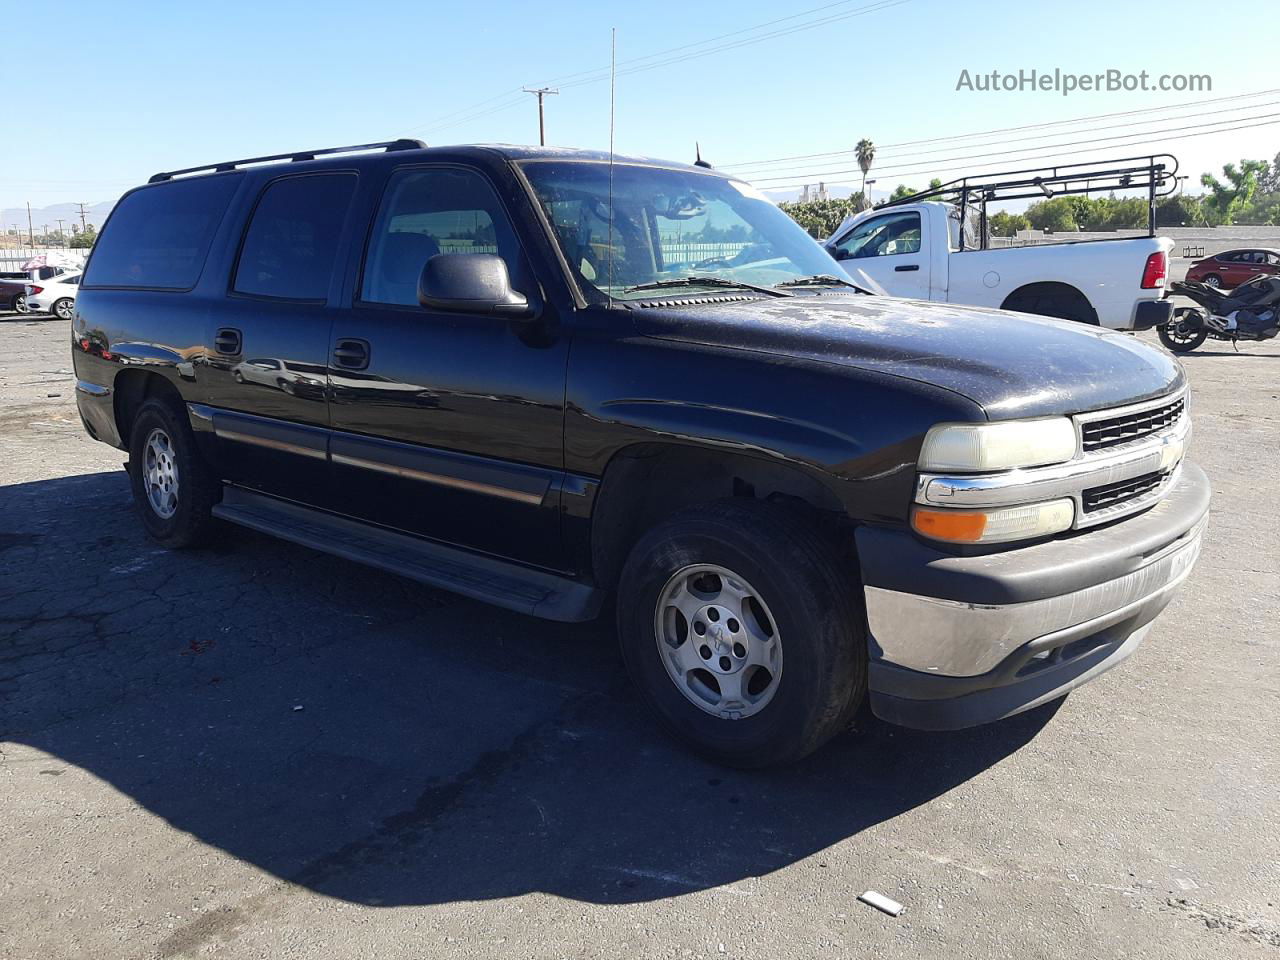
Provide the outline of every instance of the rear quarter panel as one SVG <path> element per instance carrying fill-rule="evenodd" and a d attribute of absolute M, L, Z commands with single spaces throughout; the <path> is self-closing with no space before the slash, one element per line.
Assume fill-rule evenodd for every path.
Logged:
<path fill-rule="evenodd" d="M 1031 283 L 1054 282 L 1067 284 L 1081 291 L 1097 312 L 1100 325 L 1114 330 L 1131 327 L 1134 310 L 1138 301 L 1159 299 L 1164 289 L 1142 290 L 1140 286 L 1144 266 L 1149 255 L 1163 249 L 1167 254 L 1173 247 L 1172 239 L 1142 237 L 958 252 L 949 255 L 949 302 L 999 308 L 1019 288 Z"/>

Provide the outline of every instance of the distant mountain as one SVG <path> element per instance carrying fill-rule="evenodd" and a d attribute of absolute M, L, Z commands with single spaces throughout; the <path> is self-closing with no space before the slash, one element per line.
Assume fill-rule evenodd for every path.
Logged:
<path fill-rule="evenodd" d="M 50 231 L 57 230 L 57 219 L 63 219 L 63 228 L 69 232 L 72 224 L 80 225 L 79 206 L 75 203 L 67 202 L 31 208 L 31 221 L 37 234 L 42 233 L 44 225 L 48 225 Z M 28 226 L 27 208 L 24 206 L 0 209 L 0 228 L 7 231 L 17 226 L 25 235 Z M 85 222 L 100 229 L 115 203 L 115 200 L 86 203 L 85 212 Z"/>

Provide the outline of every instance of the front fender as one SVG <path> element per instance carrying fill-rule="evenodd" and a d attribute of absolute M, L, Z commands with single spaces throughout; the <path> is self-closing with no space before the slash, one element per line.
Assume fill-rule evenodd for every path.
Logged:
<path fill-rule="evenodd" d="M 570 472 L 598 479 L 617 451 L 638 443 L 675 443 L 769 459 L 795 467 L 823 481 L 855 521 L 906 522 L 920 447 L 927 429 L 943 420 L 979 420 L 985 418 L 977 404 L 949 391 L 878 371 L 721 346 L 633 336 L 614 339 L 583 337 L 576 340 L 570 357 L 565 426 L 566 469 Z"/>

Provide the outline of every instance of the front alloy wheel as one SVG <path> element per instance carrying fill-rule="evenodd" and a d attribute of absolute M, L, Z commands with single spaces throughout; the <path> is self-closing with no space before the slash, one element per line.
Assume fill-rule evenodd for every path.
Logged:
<path fill-rule="evenodd" d="M 654 526 L 635 543 L 619 577 L 617 604 L 619 637 L 624 663 L 638 690 L 663 726 L 679 741 L 714 761 L 743 768 L 790 762 L 809 753 L 849 725 L 866 689 L 867 647 L 855 565 L 820 517 L 804 510 L 742 498 L 693 505 Z"/>
<path fill-rule="evenodd" d="M 660 592 L 655 614 L 655 633 L 660 657 L 673 683 L 692 704 L 715 717 L 739 720 L 753 715 L 768 705 L 778 689 L 783 667 L 782 644 L 775 621 L 758 591 L 741 576 L 724 567 L 712 564 L 695 564 L 678 570 Z"/>

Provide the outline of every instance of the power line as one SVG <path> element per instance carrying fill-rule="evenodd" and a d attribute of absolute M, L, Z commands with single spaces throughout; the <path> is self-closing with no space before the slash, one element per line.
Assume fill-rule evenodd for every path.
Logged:
<path fill-rule="evenodd" d="M 1038 150 L 1053 149 L 1105 142 L 1143 136 L 1157 136 L 1189 130 L 1196 130 L 1211 126 L 1235 121 L 1219 121 L 1207 124 L 1200 124 L 1083 140 L 1052 144 L 1044 144 L 1025 148 L 942 158 L 924 161 L 916 161 L 887 168 L 878 168 L 878 174 L 922 166 L 928 168 L 934 164 L 963 160 L 982 159 L 988 157 L 1030 152 Z M 1280 112 L 1236 119 L 1240 120 L 1262 120 L 1270 118 L 1280 117 Z M 795 175 L 766 178 L 759 178 L 754 182 L 769 182 L 773 180 L 794 179 Z M 856 172 L 851 169 L 832 171 L 824 171 L 825 176 L 840 175 Z M 822 174 L 810 174 L 810 176 L 817 176 Z"/>
<path fill-rule="evenodd" d="M 1011 144 L 1072 133 L 1094 133 L 1100 131 L 1128 128 L 1135 124 L 1142 125 L 1218 115 L 1221 111 L 1207 111 L 1201 113 L 1139 121 L 1128 124 L 1113 124 L 1073 131 L 1058 131 L 1026 137 L 936 148 L 928 150 L 883 158 L 877 150 L 876 160 L 904 160 L 957 148 L 965 149 L 989 146 L 1006 147 Z M 778 173 L 799 176 L 814 168 L 814 163 L 790 168 L 759 170 L 760 173 Z M 1280 100 L 1233 108 L 1229 112 L 1280 105 Z M 1044 149 L 1054 145 L 1050 144 L 1039 144 L 1033 147 L 1021 148 L 1001 152 L 1021 152 Z M 1214 123 L 1226 123 L 1257 118 L 1251 117 L 1218 120 Z M 1124 136 L 1140 136 L 1161 131 L 1134 131 Z M 735 170 L 737 175 L 750 177 L 752 173 Z"/>
<path fill-rule="evenodd" d="M 1134 136 L 1145 136 L 1156 135 L 1154 139 L 1123 145 L 1125 149 L 1138 149 L 1169 140 L 1181 140 L 1239 130 L 1280 125 L 1280 120 L 1262 120 L 1261 122 L 1244 124 L 1215 130 L 1202 130 L 1175 137 L 1159 136 L 1167 131 L 1153 131 L 1148 134 L 1138 134 Z M 860 169 L 811 174 L 807 179 L 784 178 L 795 182 L 783 184 L 771 184 L 767 189 L 775 190 L 799 187 L 819 176 L 826 178 L 848 174 L 861 174 Z M 1098 147 L 1084 147 L 1076 149 L 1057 150 L 1053 153 L 1021 158 L 1016 162 L 1027 163 L 1038 160 L 1053 160 L 1062 156 L 1097 152 Z M 926 165 L 926 169 L 909 175 L 919 176 L 923 173 L 941 174 L 966 171 L 968 167 L 935 167 Z M 842 181 L 826 179 L 829 185 L 849 185 L 858 183 L 856 179 Z M 896 172 L 905 168 L 899 167 L 880 172 Z M 933 163 L 941 163 L 960 158 L 947 158 Z M 909 166 L 919 166 L 922 164 L 913 164 Z"/>
<path fill-rule="evenodd" d="M 700 41 L 684 44 L 626 61 L 618 65 L 617 76 L 645 71 L 752 44 L 902 5 L 912 0 L 877 0 L 854 10 L 806 21 L 710 48 L 690 51 L 695 47 L 707 47 L 720 41 L 750 33 L 837 7 L 846 6 L 854 0 L 841 0 Z M 489 108 L 475 112 L 466 108 L 409 129 L 405 132 L 417 132 L 465 123 L 511 108 L 522 102 L 523 89 L 497 95 L 472 106 Z M 601 82 L 610 78 L 610 66 L 566 75 L 549 81 L 563 89 Z"/>
<path fill-rule="evenodd" d="M 1229 102 L 1280 93 L 1280 87 L 1244 94 L 1191 101 L 1168 105 L 1073 118 L 1064 120 L 985 130 L 969 133 L 881 145 L 885 149 L 951 141 L 995 134 L 1063 126 L 1083 122 L 1149 113 L 1157 113 L 1210 104 Z M 847 149 L 763 160 L 744 161 L 719 165 L 724 168 L 752 167 L 798 160 L 813 159 L 853 154 L 855 150 Z M 1250 109 L 1246 106 L 1238 109 Z M 1174 117 L 1163 119 L 1180 119 Z"/>
<path fill-rule="evenodd" d="M 879 12 L 907 3 L 911 0 L 878 0 L 878 2 L 844 13 L 799 24 L 780 30 L 773 31 L 756 37 L 750 37 L 733 42 L 683 55 L 671 57 L 653 63 L 634 66 L 626 70 L 619 71 L 619 75 L 627 75 L 666 66 L 709 55 L 756 44 L 774 38 L 788 35 L 864 15 Z M 598 82 L 607 79 L 607 75 L 589 78 L 561 85 L 565 88 Z"/>

